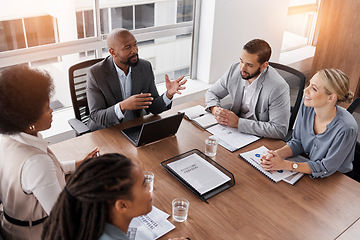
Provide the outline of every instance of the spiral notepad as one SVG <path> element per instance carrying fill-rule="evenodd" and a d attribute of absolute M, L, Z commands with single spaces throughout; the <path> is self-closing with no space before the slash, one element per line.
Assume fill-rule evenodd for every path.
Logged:
<path fill-rule="evenodd" d="M 285 170 L 280 170 L 272 172 L 264 170 L 260 164 L 260 162 L 261 156 L 267 154 L 268 150 L 265 146 L 261 146 L 261 147 L 251 151 L 239 154 L 239 155 L 242 159 L 246 161 L 264 175 L 274 182 L 277 182 L 294 174 L 293 172 Z"/>

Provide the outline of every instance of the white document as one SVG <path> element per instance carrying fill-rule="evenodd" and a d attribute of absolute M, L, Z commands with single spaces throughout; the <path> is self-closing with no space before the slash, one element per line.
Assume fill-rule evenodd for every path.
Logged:
<path fill-rule="evenodd" d="M 190 120 L 192 120 L 207 113 L 205 109 L 205 108 L 200 105 L 195 105 L 197 106 L 191 107 L 180 111 L 178 111 L 182 113 L 183 112 L 185 113 L 185 117 L 186 117 Z"/>
<path fill-rule="evenodd" d="M 239 154 L 240 156 L 250 164 L 257 169 L 266 176 L 271 179 L 275 182 L 277 182 L 286 178 L 296 173 L 286 170 L 268 171 L 266 171 L 260 164 L 260 160 L 262 155 L 266 155 L 268 153 L 268 149 L 264 146 L 262 146 L 254 150 Z"/>
<path fill-rule="evenodd" d="M 195 105 L 197 106 L 191 107 L 180 111 L 178 112 L 183 112 L 185 113 L 185 117 L 192 121 L 196 124 L 205 129 L 213 125 L 217 124 L 217 122 L 214 116 L 210 113 L 205 110 L 205 108 L 199 105 Z"/>
<path fill-rule="evenodd" d="M 218 124 L 218 125 L 213 126 L 206 129 L 208 131 L 214 135 L 220 140 L 219 143 L 221 145 L 232 152 L 251 143 L 260 139 L 259 137 L 252 135 L 239 132 L 237 128 L 233 128 L 228 126 Z"/>
<path fill-rule="evenodd" d="M 166 219 L 171 215 L 164 212 L 153 206 L 151 212 L 146 215 L 140 216 L 132 219 L 130 223 L 127 235 L 132 240 L 153 240 L 159 238 L 164 235 L 176 227 Z"/>
<path fill-rule="evenodd" d="M 237 150 L 238 150 L 238 148 L 231 145 L 224 141 L 219 138 L 218 137 L 218 141 L 219 145 L 223 146 L 224 148 L 230 150 L 228 151 L 233 152 Z"/>
<path fill-rule="evenodd" d="M 191 120 L 200 126 L 205 129 L 214 125 L 218 124 L 216 119 L 215 119 L 214 115 L 210 113 L 209 113 L 204 114 L 204 115 L 194 119 L 195 120 Z"/>
<path fill-rule="evenodd" d="M 207 161 L 195 153 L 188 156 L 168 164 L 166 165 L 174 171 L 184 180 L 194 188 L 201 194 L 203 194 L 231 180 L 229 177 Z"/>
<path fill-rule="evenodd" d="M 298 173 L 292 173 L 294 174 L 286 178 L 282 179 L 284 181 L 292 185 L 293 185 L 303 177 L 306 174 L 297 172 Z M 302 156 L 298 156 L 294 157 L 291 157 L 286 159 L 295 162 L 307 162 L 308 160 L 308 159 Z"/>
<path fill-rule="evenodd" d="M 294 173 L 294 174 L 289 176 L 289 177 L 282 179 L 284 181 L 292 185 L 293 185 L 298 181 L 304 176 L 304 173 L 301 173 L 297 172 L 299 173 Z"/>

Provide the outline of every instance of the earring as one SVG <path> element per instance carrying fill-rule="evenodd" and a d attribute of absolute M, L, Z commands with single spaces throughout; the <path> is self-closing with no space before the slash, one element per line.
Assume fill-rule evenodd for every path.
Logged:
<path fill-rule="evenodd" d="M 32 131 L 35 131 L 35 127 L 36 126 L 32 125 L 30 127 L 29 125 L 29 129 Z"/>

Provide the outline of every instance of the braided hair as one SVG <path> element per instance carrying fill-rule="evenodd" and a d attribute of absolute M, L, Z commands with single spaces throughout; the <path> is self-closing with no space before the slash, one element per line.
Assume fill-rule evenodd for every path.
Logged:
<path fill-rule="evenodd" d="M 109 211 L 110 207 L 116 200 L 120 198 L 132 200 L 132 189 L 134 182 L 132 175 L 132 171 L 135 165 L 131 160 L 120 154 L 105 154 L 101 156 L 93 158 L 87 160 L 78 167 L 74 174 L 71 175 L 64 189 L 61 193 L 48 218 L 44 225 L 44 229 L 42 235 L 42 239 L 48 240 L 69 239 L 99 239 L 104 230 L 105 223 L 109 220 Z"/>

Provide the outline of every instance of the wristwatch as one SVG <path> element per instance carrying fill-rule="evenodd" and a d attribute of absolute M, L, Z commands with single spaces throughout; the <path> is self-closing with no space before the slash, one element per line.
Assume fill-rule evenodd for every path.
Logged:
<path fill-rule="evenodd" d="M 292 165 L 292 169 L 293 167 L 292 172 L 295 172 L 298 167 L 298 165 L 295 161 Z"/>

